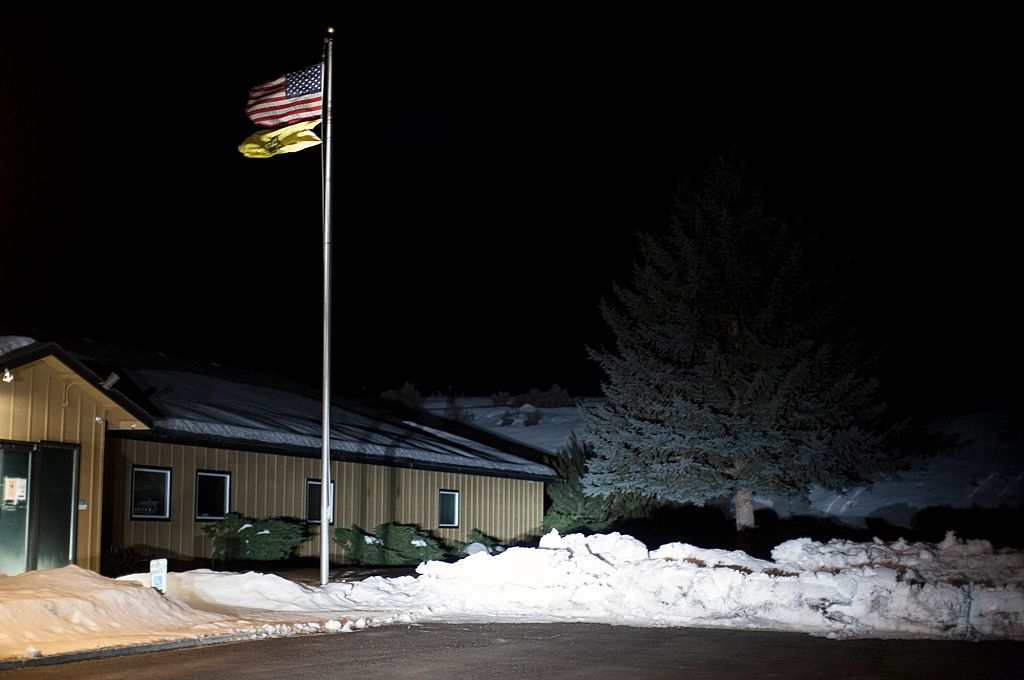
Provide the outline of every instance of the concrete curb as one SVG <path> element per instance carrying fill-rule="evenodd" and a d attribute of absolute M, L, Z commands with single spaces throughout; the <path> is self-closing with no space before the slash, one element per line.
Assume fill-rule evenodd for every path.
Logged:
<path fill-rule="evenodd" d="M 217 644 L 229 642 L 250 640 L 254 638 L 251 633 L 246 635 L 238 634 L 183 639 L 157 643 L 120 647 L 110 647 L 78 652 L 4 661 L 0 661 L 0 672 L 14 669 L 37 666 L 52 665 L 78 661 L 99 659 L 119 656 Z"/>

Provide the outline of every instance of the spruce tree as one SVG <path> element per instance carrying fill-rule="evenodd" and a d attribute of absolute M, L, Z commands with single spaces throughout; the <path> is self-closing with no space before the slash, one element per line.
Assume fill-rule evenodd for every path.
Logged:
<path fill-rule="evenodd" d="M 587 349 L 606 375 L 603 387 L 607 400 L 585 412 L 584 437 L 594 450 L 583 485 L 589 494 L 636 492 L 673 502 L 702 504 L 711 499 L 727 497 L 735 502 L 737 530 L 753 527 L 753 493 L 802 493 L 815 483 L 834 489 L 862 479 L 889 463 L 884 438 L 877 426 L 885 408 L 879 397 L 874 358 L 863 353 L 837 313 L 837 299 L 821 254 L 807 248 L 785 221 L 769 215 L 739 163 L 720 157 L 713 161 L 698 187 L 678 191 L 669 229 L 664 236 L 641 234 L 631 285 L 613 287 L 614 302 L 603 301 L 601 311 L 615 338 L 614 350 Z"/>

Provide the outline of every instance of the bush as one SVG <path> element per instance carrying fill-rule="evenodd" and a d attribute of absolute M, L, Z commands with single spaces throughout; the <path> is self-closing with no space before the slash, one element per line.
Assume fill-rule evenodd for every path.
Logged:
<path fill-rule="evenodd" d="M 546 390 L 542 390 L 535 388 L 530 389 L 528 393 L 521 394 L 509 400 L 508 405 L 513 407 L 517 407 L 528 404 L 538 408 L 558 408 L 572 405 L 572 400 L 568 392 L 555 383 L 551 387 Z"/>
<path fill-rule="evenodd" d="M 104 555 L 101 562 L 101 573 L 106 576 L 113 577 L 135 573 L 149 572 L 150 566 L 150 560 L 161 557 L 161 552 L 151 546 L 139 545 L 130 545 L 110 549 Z"/>
<path fill-rule="evenodd" d="M 563 479 L 562 483 L 549 483 L 544 486 L 551 503 L 542 521 L 542 528 L 546 531 L 555 528 L 562 534 L 576 532 L 592 533 L 606 531 L 621 520 L 645 516 L 650 513 L 652 505 L 650 499 L 635 493 L 622 493 L 605 496 L 589 496 L 584 493 L 580 479 L 585 472 L 588 459 L 592 456 L 592 448 L 578 441 L 573 434 L 567 446 L 549 460 L 550 464 Z"/>
<path fill-rule="evenodd" d="M 538 424 L 541 420 L 543 416 L 543 412 L 529 404 L 525 404 L 515 409 L 509 408 L 505 409 L 499 417 L 498 422 L 498 426 L 512 426 L 518 422 L 525 426 L 530 426 Z"/>
<path fill-rule="evenodd" d="M 522 414 L 523 426 L 532 426 L 540 423 L 543 413 L 539 408 L 529 408 L 525 406 L 520 409 Z"/>
<path fill-rule="evenodd" d="M 335 529 L 335 539 L 356 563 L 367 566 L 375 566 L 386 565 L 390 566 L 415 565 L 425 561 L 444 559 L 446 552 L 439 542 L 427 532 L 414 525 L 409 525 L 394 523 L 386 523 L 377 526 L 371 535 L 355 525 L 348 529 L 341 528 Z"/>
<path fill-rule="evenodd" d="M 499 553 L 504 551 L 505 547 L 499 543 L 497 539 L 484 533 L 477 529 L 473 529 L 468 536 L 468 541 L 464 543 L 458 541 L 454 542 L 451 553 L 454 558 L 459 559 L 466 555 L 466 550 L 470 545 L 479 544 L 484 546 L 489 554 Z"/>
<path fill-rule="evenodd" d="M 381 397 L 386 400 L 398 402 L 403 404 L 412 408 L 421 408 L 424 398 L 414 385 L 407 382 L 400 388 L 396 389 L 386 390 L 381 393 Z"/>
<path fill-rule="evenodd" d="M 508 406 L 510 402 L 510 394 L 507 392 L 498 392 L 490 395 L 491 402 L 493 406 Z"/>
<path fill-rule="evenodd" d="M 255 519 L 231 512 L 223 520 L 203 526 L 203 532 L 213 538 L 213 558 L 218 560 L 237 561 L 253 560 L 258 561 L 268 561 L 283 560 L 292 556 L 297 548 L 307 536 L 308 530 L 306 525 L 297 520 L 287 519 Z"/>
<path fill-rule="evenodd" d="M 471 423 L 475 418 L 473 414 L 467 409 L 459 405 L 456 396 L 453 394 L 448 397 L 447 405 L 444 412 L 444 416 L 448 419 L 463 423 Z"/>

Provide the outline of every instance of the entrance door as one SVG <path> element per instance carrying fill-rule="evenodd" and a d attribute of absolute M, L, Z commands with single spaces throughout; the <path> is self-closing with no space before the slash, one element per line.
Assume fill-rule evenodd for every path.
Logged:
<path fill-rule="evenodd" d="M 75 557 L 76 510 L 78 478 L 78 447 L 65 444 L 0 442 L 0 480 L 4 484 L 0 505 L 0 572 L 11 575 L 31 570 L 60 567 L 73 562 Z"/>

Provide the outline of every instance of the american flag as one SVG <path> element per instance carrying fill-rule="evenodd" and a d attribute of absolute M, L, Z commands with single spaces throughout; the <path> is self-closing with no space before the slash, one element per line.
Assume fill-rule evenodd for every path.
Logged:
<path fill-rule="evenodd" d="M 266 127 L 273 127 L 321 117 L 322 105 L 321 63 L 302 70 L 290 73 L 252 88 L 249 93 L 246 109 L 246 113 L 255 124 Z"/>

